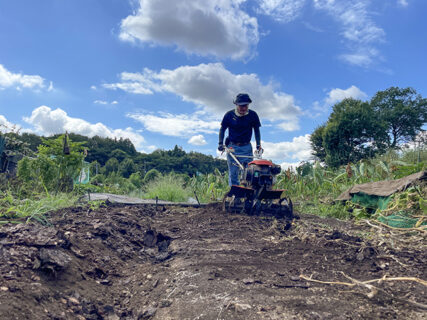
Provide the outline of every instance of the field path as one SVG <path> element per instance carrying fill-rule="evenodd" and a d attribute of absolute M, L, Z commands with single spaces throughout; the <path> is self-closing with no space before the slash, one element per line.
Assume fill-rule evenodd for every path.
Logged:
<path fill-rule="evenodd" d="M 225 214 L 216 205 L 200 208 L 165 207 L 161 206 L 112 204 L 92 211 L 86 207 L 66 209 L 52 214 L 50 227 L 37 224 L 6 225 L 0 228 L 0 319 L 243 319 L 426 319 L 427 286 L 415 281 L 386 281 L 371 283 L 376 288 L 354 283 L 351 279 L 364 281 L 386 277 L 408 277 L 427 280 L 427 256 L 425 238 L 417 245 L 402 246 L 400 241 L 381 240 L 379 229 L 336 220 L 304 215 L 294 222 L 291 230 L 285 230 L 285 224 L 272 218 Z M 325 284 L 306 280 L 301 275 L 325 282 L 343 282 L 355 285 L 348 286 L 337 283 Z"/>

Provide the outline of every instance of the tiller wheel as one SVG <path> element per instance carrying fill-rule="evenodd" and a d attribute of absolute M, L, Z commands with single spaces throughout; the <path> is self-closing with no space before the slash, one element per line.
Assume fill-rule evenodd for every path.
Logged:
<path fill-rule="evenodd" d="M 227 153 L 235 160 L 240 169 L 240 181 L 241 185 L 233 185 L 225 195 L 223 201 L 223 210 L 232 213 L 245 213 L 251 215 L 264 215 L 291 220 L 294 218 L 292 201 L 288 198 L 281 196 L 286 190 L 278 189 L 272 189 L 277 176 L 281 171 L 281 167 L 267 160 L 260 159 L 249 162 L 245 168 L 233 153 L 231 149 L 226 148 Z"/>

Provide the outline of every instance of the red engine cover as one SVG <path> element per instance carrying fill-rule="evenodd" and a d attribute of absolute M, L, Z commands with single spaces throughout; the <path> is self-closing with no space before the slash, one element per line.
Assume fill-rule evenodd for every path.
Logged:
<path fill-rule="evenodd" d="M 266 160 L 253 160 L 255 161 L 251 161 L 248 165 L 255 164 L 253 165 L 266 166 L 271 166 L 275 165 L 270 161 Z"/>

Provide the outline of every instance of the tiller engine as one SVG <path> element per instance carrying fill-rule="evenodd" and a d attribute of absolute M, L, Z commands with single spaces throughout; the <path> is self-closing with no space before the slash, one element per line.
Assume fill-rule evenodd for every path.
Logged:
<path fill-rule="evenodd" d="M 229 212 L 243 212 L 250 215 L 261 215 L 273 216 L 277 218 L 284 218 L 290 220 L 294 219 L 292 201 L 288 198 L 282 196 L 285 190 L 279 189 L 273 189 L 276 177 L 281 171 L 281 167 L 268 160 L 258 159 L 252 161 L 248 163 L 247 167 L 244 167 L 233 153 L 231 149 L 226 148 L 226 152 L 235 160 L 240 169 L 240 186 L 233 185 L 225 195 L 223 201 L 223 210 Z M 261 155 L 256 155 L 260 158 Z"/>

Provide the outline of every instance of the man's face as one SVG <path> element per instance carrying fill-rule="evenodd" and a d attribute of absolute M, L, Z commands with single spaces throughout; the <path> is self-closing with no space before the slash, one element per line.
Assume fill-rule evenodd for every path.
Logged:
<path fill-rule="evenodd" d="M 246 113 L 248 110 L 248 104 L 244 105 L 239 105 L 237 106 L 237 110 L 240 115 L 242 115 L 246 114 Z"/>

